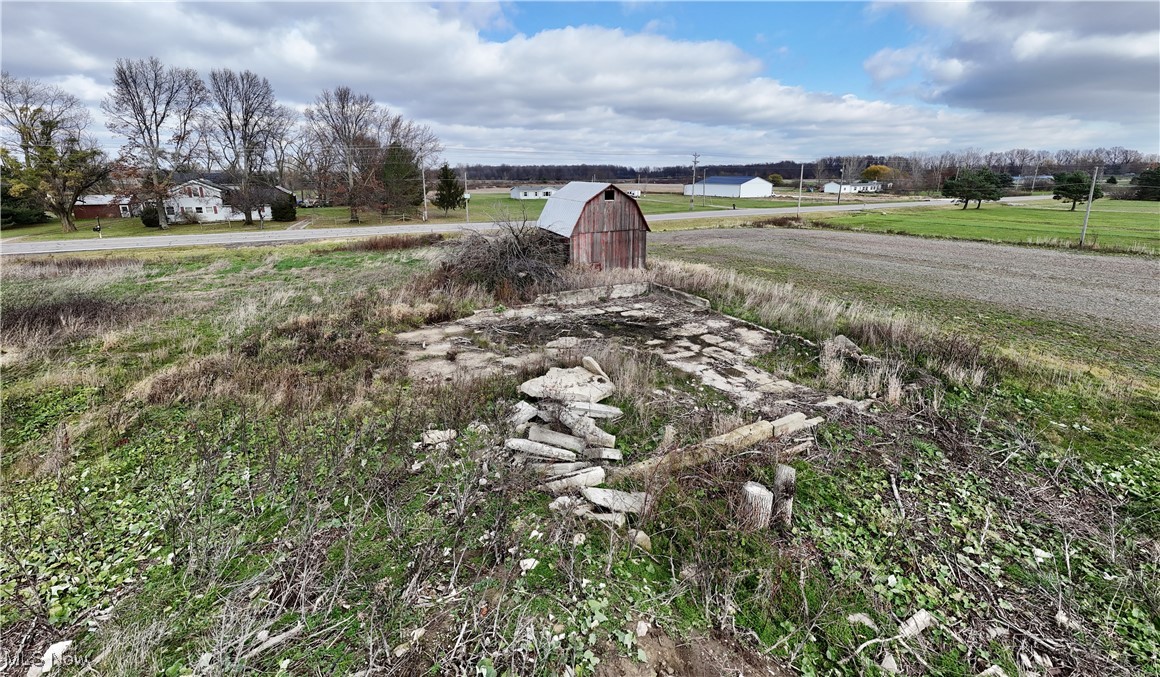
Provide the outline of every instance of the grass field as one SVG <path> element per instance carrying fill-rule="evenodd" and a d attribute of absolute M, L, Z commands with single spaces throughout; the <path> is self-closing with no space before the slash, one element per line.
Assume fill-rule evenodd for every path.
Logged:
<path fill-rule="evenodd" d="M 934 237 L 1027 244 L 1038 244 L 1073 247 L 1078 246 L 1084 213 L 1082 205 L 1072 212 L 1058 202 L 1049 201 L 1015 204 L 985 204 L 981 209 L 941 208 L 856 212 L 846 214 L 810 215 L 808 221 L 829 223 L 838 227 L 871 232 L 898 233 Z M 1098 201 L 1093 204 L 1085 244 L 1097 250 L 1160 253 L 1160 202 Z"/>
<path fill-rule="evenodd" d="M 409 380 L 397 333 L 499 305 L 487 290 L 427 277 L 441 249 L 370 251 L 321 244 L 5 260 L 0 272 L 0 341 L 3 370 L 0 482 L 0 649 L 24 657 L 63 637 L 76 640 L 69 656 L 88 675 L 190 674 L 211 671 L 263 674 L 344 674 L 374 668 L 400 674 L 593 674 L 600 663 L 654 669 L 660 631 L 675 644 L 730 646 L 738 668 L 759 653 L 772 655 L 799 674 L 877 675 L 886 650 L 908 674 L 975 675 L 995 664 L 1013 677 L 1038 659 L 1071 674 L 1146 675 L 1160 662 L 1160 563 L 1158 362 L 1155 337 L 1121 337 L 1119 352 L 1103 349 L 1114 337 L 1107 329 L 1012 315 L 981 304 L 962 304 L 695 253 L 714 269 L 653 259 L 655 280 L 710 298 L 714 307 L 784 333 L 752 363 L 788 379 L 830 392 L 851 394 L 883 369 L 908 386 L 867 414 L 831 410 L 802 455 L 784 459 L 762 446 L 648 489 L 659 496 L 655 515 L 636 524 L 651 535 L 651 554 L 629 546 L 619 532 L 552 512 L 531 478 L 494 457 L 521 374 L 429 387 Z M 620 390 L 611 399 L 626 415 L 608 426 L 627 458 L 650 456 L 668 440 L 694 440 L 752 418 L 753 413 L 635 350 L 610 351 L 604 364 Z M 742 532 L 732 528 L 732 495 L 747 480 L 769 482 L 776 462 L 791 462 L 799 478 L 792 532 Z M 876 366 L 838 363 L 819 343 L 841 332 L 879 360 Z M 919 608 L 931 611 L 938 624 L 906 642 L 886 639 Z M 424 430 L 449 427 L 463 432 L 446 450 L 413 448 Z M 515 335 L 466 337 L 486 349 L 525 351 L 534 337 Z M 634 631 L 641 620 L 653 628 L 645 639 Z"/>
<path fill-rule="evenodd" d="M 474 193 L 470 207 L 471 221 L 536 221 L 543 209 L 545 200 L 513 200 L 505 193 Z M 259 225 L 248 228 L 240 223 L 216 223 L 173 225 L 166 231 L 156 228 L 145 228 L 138 218 L 124 219 L 101 219 L 103 237 L 152 236 L 172 234 L 200 234 L 257 230 Z M 18 237 L 30 241 L 97 238 L 97 233 L 91 231 L 97 220 L 82 220 L 77 222 L 78 232 L 63 234 L 57 221 L 30 226 L 10 227 L 0 231 L 0 239 Z M 299 208 L 298 219 L 312 219 L 311 228 L 349 228 L 349 209 L 345 207 L 323 207 L 319 208 Z M 645 215 L 688 211 L 688 197 L 668 194 L 649 194 L 641 198 L 640 205 Z M 449 210 L 446 215 L 437 208 L 429 207 L 429 223 L 461 223 L 467 220 L 468 209 Z M 381 225 L 415 223 L 412 215 L 406 219 L 382 215 L 373 211 L 362 211 L 363 225 Z M 737 200 L 738 208 L 793 207 L 797 202 L 763 200 Z M 728 211 L 734 201 L 725 202 L 710 198 L 708 207 L 698 197 L 695 210 L 706 212 Z M 266 222 L 265 229 L 285 229 L 290 223 Z"/>

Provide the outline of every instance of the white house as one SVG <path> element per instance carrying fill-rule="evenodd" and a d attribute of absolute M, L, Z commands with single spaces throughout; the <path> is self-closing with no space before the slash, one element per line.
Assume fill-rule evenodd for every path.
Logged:
<path fill-rule="evenodd" d="M 200 222 L 244 221 L 245 213 L 234 209 L 229 204 L 230 192 L 235 186 L 220 185 L 205 179 L 192 179 L 176 186 L 170 191 L 170 197 L 165 202 L 166 217 L 168 221 L 188 219 Z M 269 204 L 264 204 L 260 210 L 255 209 L 251 213 L 253 219 L 272 220 L 272 211 Z M 294 193 L 280 186 L 273 189 L 293 199 Z"/>
<path fill-rule="evenodd" d="M 547 199 L 558 189 L 550 186 L 515 186 L 510 191 L 510 195 L 511 199 L 522 200 Z"/>
<path fill-rule="evenodd" d="M 845 184 L 830 181 L 823 185 L 823 192 L 835 194 L 839 192 L 839 186 L 842 194 L 859 193 L 876 193 L 881 192 L 883 186 L 879 181 L 860 182 L 856 182 Z"/>
<path fill-rule="evenodd" d="M 772 184 L 767 180 L 757 177 L 739 177 L 717 176 L 707 178 L 692 185 L 684 185 L 684 195 L 704 196 L 734 198 L 767 198 L 772 196 Z"/>

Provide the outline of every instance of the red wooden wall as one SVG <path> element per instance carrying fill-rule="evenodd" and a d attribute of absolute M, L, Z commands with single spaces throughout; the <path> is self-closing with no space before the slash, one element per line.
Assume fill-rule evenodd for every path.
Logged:
<path fill-rule="evenodd" d="M 639 207 L 633 198 L 616 188 L 613 200 L 606 200 L 603 193 L 597 195 L 585 205 L 571 238 L 571 263 L 602 268 L 639 268 L 645 266 L 648 225 Z"/>

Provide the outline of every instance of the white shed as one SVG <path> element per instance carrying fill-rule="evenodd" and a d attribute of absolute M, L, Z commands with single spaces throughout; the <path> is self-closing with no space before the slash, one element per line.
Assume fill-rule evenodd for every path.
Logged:
<path fill-rule="evenodd" d="M 684 187 L 684 195 L 736 198 L 767 198 L 772 196 L 772 184 L 767 180 L 757 177 L 740 177 L 719 176 L 715 177 L 708 177 L 701 181 Z"/>

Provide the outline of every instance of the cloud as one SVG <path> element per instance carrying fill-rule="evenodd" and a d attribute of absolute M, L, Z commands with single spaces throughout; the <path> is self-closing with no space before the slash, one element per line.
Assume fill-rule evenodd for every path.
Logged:
<path fill-rule="evenodd" d="M 922 97 L 929 102 L 970 110 L 1029 115 L 1064 115 L 1099 124 L 1125 124 L 1142 131 L 1151 125 L 1153 133 L 1141 134 L 1140 142 L 1155 148 L 1160 94 L 1160 4 L 1135 2 L 966 2 L 958 3 L 914 3 L 900 6 L 920 31 L 921 41 L 904 47 L 882 49 L 864 62 L 864 68 L 878 86 L 918 74 L 923 83 Z"/>
<path fill-rule="evenodd" d="M 919 76 L 921 94 L 935 105 L 831 94 L 787 85 L 767 75 L 764 62 L 723 40 L 682 40 L 655 33 L 585 25 L 559 27 L 528 34 L 514 30 L 501 39 L 486 36 L 489 29 L 519 18 L 507 5 L 379 3 L 278 4 L 232 3 L 182 4 L 79 3 L 74 5 L 5 4 L 1 38 L 4 67 L 14 74 L 66 83 L 94 106 L 108 84 L 115 58 L 160 57 L 165 63 L 207 71 L 212 68 L 249 69 L 268 78 L 283 102 L 301 110 L 323 89 L 345 84 L 408 116 L 428 124 L 441 136 L 451 162 L 622 162 L 636 165 L 673 163 L 698 150 L 709 160 L 808 158 L 831 153 L 883 153 L 977 147 L 1120 145 L 1149 148 L 1147 111 L 1155 120 L 1155 97 L 1141 120 L 1109 112 L 1131 97 L 1103 101 L 1104 116 L 1084 119 L 1061 101 L 1020 102 L 1002 99 L 1030 86 L 1068 101 L 1079 96 L 1058 80 L 1049 87 L 1001 79 L 1042 77 L 1042 69 L 1012 69 L 1014 40 L 1006 43 L 1006 57 L 991 56 L 992 42 L 954 38 L 880 50 L 863 64 L 876 83 Z M 1100 93 L 1127 97 L 1116 73 L 1105 73 Z M 1053 20 L 1025 28 L 1054 36 L 1075 29 Z M 1040 64 L 1043 50 L 1028 38 L 1028 63 Z M 1002 86 L 987 88 L 978 72 L 990 69 Z M 85 39 L 90 26 L 102 26 L 102 40 Z M 1083 47 L 1086 34 L 1075 34 L 1073 42 Z M 121 141 L 106 136 L 110 148 Z"/>

